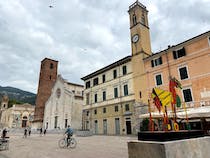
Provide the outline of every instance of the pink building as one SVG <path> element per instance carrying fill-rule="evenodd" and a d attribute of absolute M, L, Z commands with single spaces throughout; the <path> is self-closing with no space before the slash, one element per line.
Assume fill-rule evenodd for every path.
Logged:
<path fill-rule="evenodd" d="M 147 91 L 152 93 L 152 88 L 157 87 L 165 90 L 169 90 L 169 76 L 174 77 L 180 81 L 182 85 L 182 90 L 177 90 L 177 92 L 180 97 L 182 101 L 187 103 L 187 107 L 210 106 L 210 31 L 209 31 L 202 34 L 192 38 L 188 40 L 173 46 L 168 46 L 168 49 L 164 50 L 144 59 L 144 63 L 147 76 L 147 80 L 148 86 Z"/>

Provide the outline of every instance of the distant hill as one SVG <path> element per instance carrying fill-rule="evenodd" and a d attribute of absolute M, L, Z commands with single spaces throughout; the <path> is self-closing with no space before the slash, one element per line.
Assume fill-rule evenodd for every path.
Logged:
<path fill-rule="evenodd" d="M 16 100 L 20 102 L 27 103 L 34 105 L 35 105 L 36 96 L 37 95 L 30 92 L 24 91 L 23 90 L 12 87 L 4 87 L 0 86 L 0 102 L 3 95 L 7 95 L 8 96 L 10 100 Z"/>

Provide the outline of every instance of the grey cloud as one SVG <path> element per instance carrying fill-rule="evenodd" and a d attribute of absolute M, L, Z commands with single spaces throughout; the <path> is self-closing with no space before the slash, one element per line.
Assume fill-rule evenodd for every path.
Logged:
<path fill-rule="evenodd" d="M 69 81 L 72 82 L 83 84 L 80 78 L 124 57 L 131 54 L 129 24 L 129 19 L 127 11 L 129 7 L 135 0 L 123 1 L 117 0 L 113 1 L 107 0 L 100 1 L 94 0 L 67 0 L 51 1 L 35 0 L 18 1 L 8 0 L 6 1 L 0 1 L 0 70 L 5 73 L 0 73 L 0 85 L 5 86 L 12 86 L 36 93 L 38 82 L 40 63 L 43 58 L 48 57 L 59 61 L 58 72 Z M 149 19 L 153 52 L 166 48 L 170 44 L 176 44 L 208 30 L 209 28 L 209 3 L 205 0 L 200 1 L 192 0 L 186 3 L 173 0 L 155 0 L 151 1 L 145 0 L 141 2 L 146 5 L 149 9 Z M 49 8 L 50 4 L 54 8 Z"/>
<path fill-rule="evenodd" d="M 210 10 L 209 12 L 210 3 L 204 0 L 202 1 L 196 1 L 194 0 L 185 2 L 173 0 L 160 2 L 160 1 L 155 0 L 153 5 L 155 5 L 158 10 L 158 11 L 154 13 L 158 13 L 158 15 L 154 14 L 150 16 L 152 22 L 150 26 L 151 30 L 152 41 L 153 51 L 155 52 L 167 47 L 167 45 L 172 45 L 177 44 L 183 41 L 209 30 L 210 23 L 209 18 Z M 153 17 L 155 17 L 154 20 L 153 19 L 152 21 Z"/>

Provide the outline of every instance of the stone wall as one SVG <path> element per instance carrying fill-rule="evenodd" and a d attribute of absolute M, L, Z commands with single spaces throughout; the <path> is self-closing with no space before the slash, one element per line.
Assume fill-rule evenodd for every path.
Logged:
<path fill-rule="evenodd" d="M 209 158 L 210 152 L 209 148 L 210 144 L 210 137 L 201 137 L 199 138 L 188 139 L 173 141 L 162 142 L 146 141 L 134 141 L 128 142 L 128 150 L 129 158 L 179 158 Z"/>

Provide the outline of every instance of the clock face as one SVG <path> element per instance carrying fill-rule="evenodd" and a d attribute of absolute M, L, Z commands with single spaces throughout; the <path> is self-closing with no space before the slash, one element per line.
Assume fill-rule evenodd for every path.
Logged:
<path fill-rule="evenodd" d="M 139 38 L 139 36 L 140 35 L 137 34 L 133 35 L 132 40 L 133 44 L 134 43 L 138 42 Z"/>

